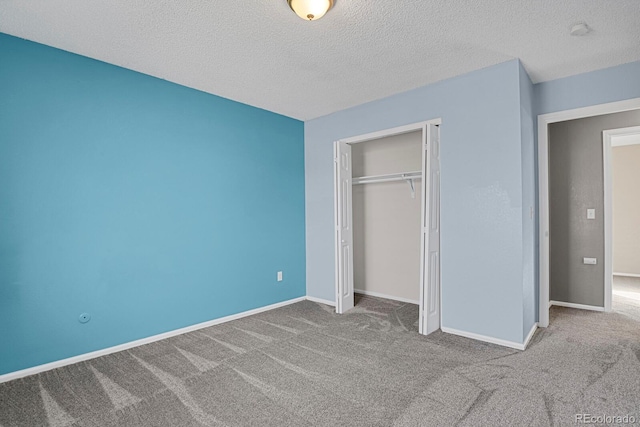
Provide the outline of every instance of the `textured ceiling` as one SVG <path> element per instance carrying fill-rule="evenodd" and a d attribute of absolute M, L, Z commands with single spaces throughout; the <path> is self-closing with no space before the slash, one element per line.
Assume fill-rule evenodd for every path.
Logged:
<path fill-rule="evenodd" d="M 288 8 L 286 0 L 187 0 L 0 0 L 0 31 L 117 65 L 299 119 L 310 119 L 514 58 L 521 58 L 534 83 L 633 61 L 640 60 L 640 0 L 386 0 L 337 0 L 334 8 L 321 20 L 305 23 Z M 586 21 L 594 31 L 583 37 L 570 37 L 568 28 L 577 21 Z"/>

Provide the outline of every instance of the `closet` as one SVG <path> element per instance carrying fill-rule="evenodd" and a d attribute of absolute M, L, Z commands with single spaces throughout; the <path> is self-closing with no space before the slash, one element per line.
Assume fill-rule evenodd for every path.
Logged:
<path fill-rule="evenodd" d="M 440 328 L 440 118 L 338 140 L 334 144 L 335 270 L 336 313 L 341 314 L 353 309 L 357 292 L 400 301 L 418 304 L 419 333 L 426 335 Z"/>
<path fill-rule="evenodd" d="M 419 304 L 420 292 L 421 197 L 422 185 L 422 130 L 372 140 L 352 145 L 353 276 L 354 292 L 406 302 Z"/>

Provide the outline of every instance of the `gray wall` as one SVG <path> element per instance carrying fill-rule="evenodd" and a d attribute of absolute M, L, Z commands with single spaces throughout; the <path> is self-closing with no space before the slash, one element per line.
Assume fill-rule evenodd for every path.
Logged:
<path fill-rule="evenodd" d="M 640 111 L 631 111 L 557 123 L 549 126 L 549 191 L 550 213 L 550 300 L 603 307 L 604 303 L 604 223 L 603 218 L 604 206 L 602 136 L 602 130 L 634 126 L 640 125 Z M 596 220 L 586 220 L 586 208 L 596 208 Z M 583 265 L 583 257 L 597 257 L 597 265 Z"/>

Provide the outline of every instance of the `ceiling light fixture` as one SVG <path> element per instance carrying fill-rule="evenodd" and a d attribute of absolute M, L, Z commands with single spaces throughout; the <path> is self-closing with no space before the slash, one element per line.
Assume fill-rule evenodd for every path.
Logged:
<path fill-rule="evenodd" d="M 311 21 L 319 19 L 325 15 L 333 6 L 335 0 L 287 0 L 290 7 L 300 18 Z"/>
<path fill-rule="evenodd" d="M 573 25 L 570 30 L 570 34 L 573 36 L 583 36 L 590 32 L 591 30 L 587 24 L 583 22 L 580 22 Z"/>

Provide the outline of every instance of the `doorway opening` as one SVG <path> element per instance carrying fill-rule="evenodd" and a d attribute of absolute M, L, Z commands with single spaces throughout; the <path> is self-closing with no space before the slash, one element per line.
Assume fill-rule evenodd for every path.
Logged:
<path fill-rule="evenodd" d="M 611 175 L 611 140 L 607 135 L 615 137 L 616 130 L 610 129 L 631 125 L 619 125 L 626 120 L 635 120 L 640 114 L 640 98 L 630 100 L 547 114 L 538 117 L 539 236 L 539 326 L 547 327 L 549 323 L 549 310 L 552 305 L 599 311 L 610 311 L 612 306 L 613 257 L 612 242 L 613 218 Z M 621 136 L 627 131 L 619 130 Z"/>
<path fill-rule="evenodd" d="M 351 309 L 357 301 L 366 301 L 366 296 L 379 297 L 414 306 L 417 310 L 407 307 L 406 313 L 415 312 L 418 332 L 426 335 L 440 328 L 440 166 L 439 151 L 440 119 L 339 140 L 334 143 L 335 175 L 335 247 L 336 255 L 335 270 L 336 312 L 341 314 Z"/>
<path fill-rule="evenodd" d="M 640 192 L 637 187 L 640 180 L 640 125 L 603 131 L 604 176 L 605 188 L 605 214 L 612 220 L 607 222 L 605 230 L 605 244 L 611 256 L 606 259 L 605 274 L 605 309 L 620 312 L 640 320 L 640 215 Z"/>

